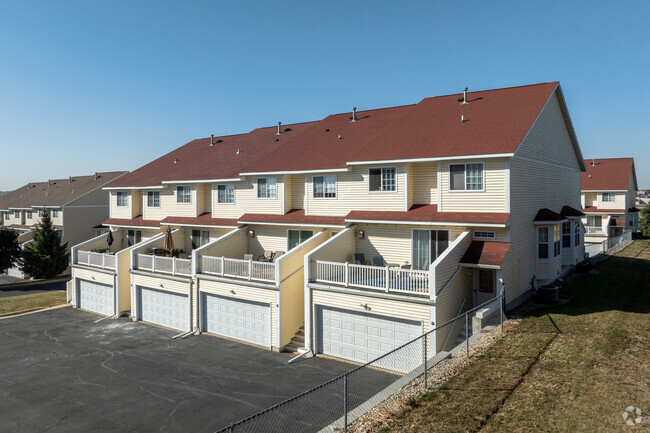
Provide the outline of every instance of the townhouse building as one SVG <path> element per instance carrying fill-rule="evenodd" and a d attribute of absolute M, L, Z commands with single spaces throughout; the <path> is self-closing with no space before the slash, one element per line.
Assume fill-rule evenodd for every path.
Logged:
<path fill-rule="evenodd" d="M 50 214 L 54 227 L 61 231 L 62 243 L 68 242 L 70 247 L 87 239 L 98 231 L 103 221 L 108 217 L 108 193 L 101 189 L 127 172 L 119 171 L 117 172 L 104 172 L 81 176 L 71 176 L 66 179 L 52 179 L 41 182 L 32 182 L 0 197 L 0 225 L 11 228 L 19 232 L 18 240 L 23 245 L 32 242 L 34 230 L 41 219 L 46 209 Z M 10 270 L 11 275 L 23 276 L 17 268 Z"/>
<path fill-rule="evenodd" d="M 79 258 L 106 241 L 103 236 L 75 246 L 73 272 L 73 302 L 76 306 L 112 316 L 128 311 L 132 318 L 187 332 L 207 332 L 274 350 L 311 351 L 363 363 L 490 299 L 505 291 L 509 308 L 529 298 L 532 286 L 550 283 L 584 258 L 580 179 L 585 167 L 559 82 L 426 98 L 412 105 L 331 115 L 317 122 L 257 129 L 247 134 L 195 140 L 111 184 L 111 214 L 107 222 L 120 249 L 96 258 L 95 266 Z M 433 350 L 443 350 L 453 337 L 435 334 Z M 178 250 L 173 258 L 167 255 L 170 239 Z M 499 310 L 496 305 L 487 304 L 485 318 Z"/>
<path fill-rule="evenodd" d="M 619 236 L 626 230 L 634 232 L 638 231 L 638 210 L 635 201 L 637 186 L 636 172 L 633 158 L 608 158 L 604 159 L 591 159 L 585 160 L 586 172 L 582 173 L 581 186 L 581 203 L 584 209 L 583 223 L 585 227 L 585 242 L 600 244 L 607 239 Z"/>

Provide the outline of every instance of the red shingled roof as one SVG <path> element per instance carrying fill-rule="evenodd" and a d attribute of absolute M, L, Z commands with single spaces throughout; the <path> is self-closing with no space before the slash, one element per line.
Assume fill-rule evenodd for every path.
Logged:
<path fill-rule="evenodd" d="M 633 175 L 634 189 L 637 189 L 636 182 L 636 174 L 633 173 L 634 167 L 634 158 L 610 158 L 608 159 L 585 159 L 584 162 L 587 168 L 586 172 L 581 173 L 581 187 L 582 191 L 624 191 L 628 190 L 631 175 Z"/>
<path fill-rule="evenodd" d="M 286 125 L 281 126 L 282 133 L 277 136 L 277 127 L 259 128 L 245 134 L 218 137 L 214 137 L 214 145 L 210 146 L 211 138 L 196 139 L 143 166 L 112 183 L 110 188 L 121 187 L 119 188 L 158 186 L 164 181 L 186 181 L 236 178 L 253 162 L 264 157 L 314 122 Z"/>
<path fill-rule="evenodd" d="M 600 209 L 595 206 L 589 206 L 591 207 L 587 207 L 582 211 L 585 213 L 601 213 L 616 214 L 620 214 L 625 213 L 625 209 Z"/>
<path fill-rule="evenodd" d="M 610 221 L 610 225 L 612 226 L 625 227 L 626 225 L 626 220 L 623 218 L 614 218 Z"/>
<path fill-rule="evenodd" d="M 508 213 L 450 212 L 437 212 L 437 205 L 413 205 L 407 212 L 399 211 L 351 211 L 346 217 L 346 221 L 350 222 L 359 221 L 396 221 L 411 222 L 415 224 L 421 223 L 425 224 L 427 223 L 440 222 L 476 224 L 507 224 L 510 214 Z"/>
<path fill-rule="evenodd" d="M 212 218 L 210 212 L 206 212 L 196 217 L 177 217 L 173 216 L 167 217 L 161 221 L 161 224 L 176 224 L 180 225 L 209 226 L 221 226 L 236 227 L 239 225 L 236 219 Z"/>
<path fill-rule="evenodd" d="M 255 223 L 262 224 L 266 223 L 275 224 L 284 224 L 288 225 L 297 224 L 304 224 L 317 226 L 328 225 L 345 226 L 345 219 L 342 217 L 328 216 L 306 215 L 303 209 L 298 210 L 291 210 L 283 215 L 261 214 L 248 213 L 239 218 L 239 224 L 250 223 Z"/>
<path fill-rule="evenodd" d="M 141 215 L 132 219 L 128 219 L 110 218 L 103 222 L 104 225 L 122 226 L 131 227 L 159 227 L 161 222 L 156 220 L 144 220 Z"/>
<path fill-rule="evenodd" d="M 511 243 L 488 241 L 472 241 L 459 263 L 463 264 L 478 265 L 500 266 L 512 244 Z"/>

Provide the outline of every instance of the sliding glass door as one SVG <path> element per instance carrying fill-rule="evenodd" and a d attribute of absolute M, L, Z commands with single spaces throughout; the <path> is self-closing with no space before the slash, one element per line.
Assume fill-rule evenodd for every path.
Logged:
<path fill-rule="evenodd" d="M 414 229 L 412 233 L 412 263 L 414 269 L 424 270 L 428 269 L 430 264 L 449 246 L 449 232 L 446 230 L 430 230 Z"/>

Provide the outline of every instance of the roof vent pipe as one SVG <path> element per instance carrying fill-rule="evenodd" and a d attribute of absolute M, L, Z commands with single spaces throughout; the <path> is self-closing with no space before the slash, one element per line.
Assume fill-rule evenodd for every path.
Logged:
<path fill-rule="evenodd" d="M 73 182 L 72 181 L 72 177 L 70 175 L 69 177 L 69 183 Z"/>
<path fill-rule="evenodd" d="M 467 97 L 467 93 L 468 89 L 469 88 L 465 87 L 463 89 L 463 104 L 467 104 L 468 102 Z"/>
<path fill-rule="evenodd" d="M 48 187 L 52 186 L 51 185 L 51 181 L 52 180 L 48 179 Z"/>
<path fill-rule="evenodd" d="M 355 107 L 353 107 L 352 110 L 352 122 L 356 122 L 356 112 L 357 108 Z"/>
<path fill-rule="evenodd" d="M 214 134 L 211 134 L 211 137 L 210 146 L 213 146 L 214 144 Z"/>
<path fill-rule="evenodd" d="M 278 127 L 276 135 L 280 135 L 281 133 L 281 122 L 278 122 Z"/>
<path fill-rule="evenodd" d="M 94 177 L 95 180 L 99 179 L 97 178 L 99 177 L 97 172 L 95 172 Z"/>
<path fill-rule="evenodd" d="M 595 166 L 595 158 L 592 158 L 592 164 L 590 165 Z"/>

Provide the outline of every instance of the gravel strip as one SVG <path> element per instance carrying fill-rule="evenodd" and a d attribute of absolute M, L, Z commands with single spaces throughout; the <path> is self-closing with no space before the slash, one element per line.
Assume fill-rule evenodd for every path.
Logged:
<path fill-rule="evenodd" d="M 424 379 L 422 375 L 415 379 L 393 394 L 377 406 L 366 413 L 348 426 L 348 433 L 368 433 L 376 431 L 384 427 L 388 427 L 393 417 L 400 413 L 408 404 L 409 400 L 420 395 L 426 391 L 434 391 L 474 360 L 476 356 L 483 353 L 493 345 L 501 337 L 500 328 L 497 326 L 489 330 L 483 330 L 483 336 L 470 345 L 470 357 L 467 358 L 465 350 L 461 350 L 451 357 L 442 361 L 428 371 L 428 386 L 426 390 L 423 383 Z M 517 320 L 507 320 L 504 324 L 504 332 L 508 332 L 521 321 Z"/>

